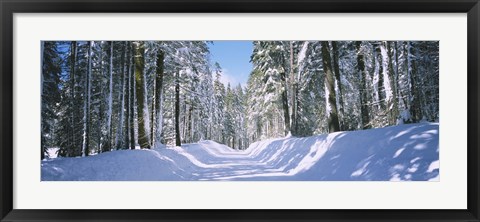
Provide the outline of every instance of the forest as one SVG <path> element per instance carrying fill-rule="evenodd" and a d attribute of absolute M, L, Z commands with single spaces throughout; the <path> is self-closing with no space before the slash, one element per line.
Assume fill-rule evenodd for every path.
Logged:
<path fill-rule="evenodd" d="M 209 140 L 228 146 L 233 150 L 245 150 L 253 143 L 271 138 L 288 137 L 305 137 L 341 131 L 356 131 L 412 123 L 439 122 L 439 41 L 252 41 L 253 50 L 250 58 L 253 68 L 245 85 L 235 85 L 225 84 L 220 81 L 223 72 L 221 64 L 211 60 L 210 41 L 41 41 L 41 160 L 45 159 L 49 148 L 56 147 L 60 157 L 83 157 L 116 150 L 145 149 L 177 146 Z"/>

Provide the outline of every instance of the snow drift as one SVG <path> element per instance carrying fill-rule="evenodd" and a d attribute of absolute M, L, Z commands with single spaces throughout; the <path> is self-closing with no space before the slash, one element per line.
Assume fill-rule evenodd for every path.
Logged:
<path fill-rule="evenodd" d="M 181 147 L 166 147 L 151 149 L 113 151 L 83 158 L 66 158 L 46 159 L 41 162 L 42 181 L 169 181 L 198 180 L 258 180 L 265 181 L 288 180 L 313 181 L 393 181 L 412 180 L 416 181 L 439 180 L 439 123 L 420 123 L 402 125 L 376 129 L 348 132 L 339 132 L 302 138 L 291 137 L 270 139 L 254 143 L 245 151 L 238 151 L 212 141 L 202 141 L 198 143 L 181 145 Z"/>

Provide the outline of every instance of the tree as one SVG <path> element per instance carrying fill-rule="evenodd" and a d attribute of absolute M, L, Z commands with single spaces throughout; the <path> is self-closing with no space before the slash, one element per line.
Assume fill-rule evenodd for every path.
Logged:
<path fill-rule="evenodd" d="M 281 105 L 280 108 L 282 112 L 283 128 L 284 135 L 288 135 L 290 132 L 290 123 L 289 104 L 287 92 L 288 92 L 287 74 L 288 60 L 289 54 L 286 46 L 290 42 L 270 41 L 261 41 L 259 42 L 254 42 L 254 52 L 252 55 L 251 59 L 254 64 L 254 69 L 257 69 L 264 74 L 264 80 L 265 86 L 263 87 L 264 95 L 270 94 L 270 99 L 278 98 Z"/>
<path fill-rule="evenodd" d="M 124 138 L 129 136 L 125 136 L 123 131 L 124 127 L 125 117 L 125 100 L 128 99 L 126 94 L 127 88 L 127 84 L 126 84 L 129 80 L 125 81 L 127 77 L 128 79 L 127 56 L 127 42 L 124 42 L 122 49 L 121 56 L 121 76 L 120 91 L 118 100 L 122 100 L 121 101 L 118 111 L 119 109 L 119 115 L 118 113 L 119 119 L 117 129 L 117 131 L 115 141 L 115 147 L 117 150 L 127 145 L 128 143 L 124 143 Z M 125 129 L 127 129 L 127 126 L 125 126 Z"/>
<path fill-rule="evenodd" d="M 112 40 L 110 43 L 109 64 L 109 87 L 108 102 L 107 121 L 106 126 L 107 124 L 107 134 L 106 141 L 104 145 L 103 150 L 104 152 L 110 150 L 112 146 L 111 144 L 112 136 L 112 128 L 111 124 L 112 120 L 112 116 L 113 96 L 113 49 L 114 43 Z"/>
<path fill-rule="evenodd" d="M 45 41 L 41 41 L 42 61 L 42 73 L 41 77 L 42 81 L 41 86 L 41 130 L 41 159 L 45 159 L 45 153 L 48 147 L 52 147 L 54 145 L 55 141 L 57 113 L 58 108 L 57 105 L 60 101 L 60 94 L 58 86 L 60 84 L 61 64 L 62 59 L 58 50 L 57 42 Z"/>
<path fill-rule="evenodd" d="M 155 90 L 155 110 L 156 112 L 154 116 L 156 116 L 156 123 L 155 125 L 153 121 L 151 126 L 156 125 L 156 127 L 155 136 L 152 136 L 152 144 L 154 144 L 154 141 L 160 141 L 162 132 L 163 122 L 163 114 L 162 116 L 163 108 L 163 92 L 164 58 L 164 52 L 159 50 L 157 53 L 156 69 Z M 152 128 L 152 132 L 154 132 L 153 130 Z"/>
<path fill-rule="evenodd" d="M 340 130 L 338 117 L 338 113 L 336 104 L 335 83 L 334 75 L 332 71 L 332 68 L 330 55 L 328 42 L 324 41 L 322 43 L 322 49 L 323 67 L 325 74 L 325 85 L 327 108 L 327 116 L 328 126 L 329 132 L 335 132 Z"/>
<path fill-rule="evenodd" d="M 337 95 L 339 107 L 339 114 L 342 118 L 344 115 L 344 109 L 343 94 L 340 70 L 339 65 L 339 50 L 337 45 L 337 41 L 332 41 L 331 44 L 332 44 L 333 54 L 333 66 L 335 75 L 336 85 L 338 89 L 338 93 Z M 344 129 L 344 127 L 343 120 L 338 121 L 340 125 L 340 129 Z"/>
<path fill-rule="evenodd" d="M 134 42 L 135 60 L 135 83 L 136 85 L 135 90 L 137 101 L 137 110 L 138 132 L 138 141 L 141 148 L 150 148 L 150 143 L 149 135 L 147 131 L 148 127 L 148 107 L 146 104 L 145 96 L 146 92 L 145 85 L 144 66 L 145 68 L 144 59 L 145 48 L 143 40 L 138 42 Z"/>
<path fill-rule="evenodd" d="M 296 135 L 298 126 L 297 125 L 297 100 L 298 92 L 297 90 L 298 84 L 295 77 L 294 56 L 294 45 L 293 41 L 290 41 L 290 62 L 289 66 L 290 72 L 289 76 L 290 94 L 290 103 L 291 101 L 290 108 L 291 112 L 290 123 L 290 132 L 292 135 Z"/>
<path fill-rule="evenodd" d="M 42 123 L 41 130 L 42 130 L 41 135 L 41 149 L 40 151 L 41 155 L 41 159 L 42 161 L 45 157 L 46 148 L 45 144 L 44 127 L 43 128 L 44 122 L 44 114 L 43 109 L 44 111 L 43 104 L 43 98 L 44 90 L 43 92 L 44 79 L 44 75 L 45 71 L 44 70 L 44 66 L 45 62 L 44 57 L 45 50 L 44 49 L 44 41 L 42 41 L 41 44 L 41 60 L 42 64 L 41 83 L 41 98 L 42 102 L 41 111 L 41 125 Z"/>
<path fill-rule="evenodd" d="M 70 121 L 71 129 L 69 146 L 67 146 L 67 149 L 71 152 L 74 150 L 76 137 L 75 132 L 75 124 L 76 126 L 75 118 L 76 120 L 74 107 L 75 107 L 75 71 L 77 51 L 77 42 L 72 40 L 71 44 L 70 71 L 70 107 L 71 117 Z M 67 156 L 71 156 L 73 155 L 69 155 Z"/>
<path fill-rule="evenodd" d="M 219 64 L 210 60 L 208 42 L 198 41 L 127 42 L 61 41 L 46 41 L 42 43 L 42 56 L 41 159 L 49 147 L 60 147 L 59 156 L 85 156 L 115 149 L 158 146 L 163 143 L 169 146 L 205 140 L 214 140 L 236 149 L 246 149 L 251 142 L 291 134 L 298 137 L 344 130 L 356 130 L 423 121 L 439 121 L 439 46 L 438 41 L 397 41 L 344 41 L 340 42 L 310 41 L 254 41 L 251 59 L 253 67 L 245 87 L 222 83 L 224 72 Z"/>
<path fill-rule="evenodd" d="M 177 146 L 181 146 L 180 127 L 180 89 L 179 76 L 179 72 L 176 72 L 175 87 L 175 145 Z"/>
<path fill-rule="evenodd" d="M 357 64 L 360 80 L 360 93 L 361 119 L 362 129 L 366 129 L 370 128 L 370 123 L 368 109 L 367 86 L 366 83 L 366 75 L 364 57 L 364 51 L 362 51 L 361 42 L 362 41 L 356 41 L 355 44 L 357 52 Z"/>
<path fill-rule="evenodd" d="M 84 117 L 83 122 L 84 126 L 83 135 L 82 156 L 88 156 L 90 151 L 89 147 L 90 137 L 89 138 L 90 132 L 90 114 L 91 92 L 91 83 L 92 61 L 92 48 L 95 42 L 91 41 L 89 42 L 88 51 L 87 73 L 85 76 L 85 88 L 84 86 L 85 91 L 84 95 L 86 98 L 84 104 Z"/>

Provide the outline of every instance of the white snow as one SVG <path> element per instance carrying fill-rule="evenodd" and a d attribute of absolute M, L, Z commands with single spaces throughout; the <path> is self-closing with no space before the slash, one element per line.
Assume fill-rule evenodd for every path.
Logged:
<path fill-rule="evenodd" d="M 386 100 L 389 101 L 391 100 L 393 96 L 393 92 L 391 88 L 390 81 L 391 81 L 389 75 L 388 62 L 389 64 L 389 58 L 387 50 L 385 47 L 384 43 L 380 44 L 381 54 L 382 55 L 383 77 L 384 83 L 383 83 L 385 90 L 385 92 Z"/>
<path fill-rule="evenodd" d="M 159 146 L 153 149 L 124 150 L 108 152 L 93 156 L 78 158 L 65 158 L 47 159 L 41 162 L 42 181 L 60 180 L 65 181 L 150 181 L 251 180 L 269 181 L 286 180 L 315 181 L 362 181 L 366 180 L 381 181 L 403 181 L 408 180 L 439 181 L 439 158 L 438 147 L 439 123 L 420 123 L 418 124 L 407 124 L 377 129 L 347 132 L 340 132 L 301 138 L 291 137 L 269 139 L 253 143 L 247 150 L 238 151 L 212 141 L 206 141 L 174 147 Z M 423 149 L 417 149 L 420 143 Z"/>
<path fill-rule="evenodd" d="M 327 118 L 330 118 L 331 113 L 332 109 L 329 99 L 329 91 L 327 85 L 329 83 L 325 82 L 324 86 L 325 94 L 325 98 L 326 110 Z"/>
<path fill-rule="evenodd" d="M 46 155 L 45 156 L 49 158 L 56 158 L 58 157 L 58 153 L 60 149 L 61 148 L 55 147 L 51 147 L 53 148 L 47 148 L 46 152 L 45 153 Z"/>
<path fill-rule="evenodd" d="M 433 162 L 429 165 L 427 172 L 430 172 L 428 173 L 435 171 L 433 170 L 438 170 L 439 168 L 439 162 L 438 160 Z"/>
<path fill-rule="evenodd" d="M 300 77 L 303 73 L 303 67 L 304 69 L 303 63 L 306 56 L 306 52 L 308 48 L 309 41 L 305 41 L 299 53 L 298 54 L 297 64 L 298 70 L 298 74 L 296 78 L 297 82 L 300 78 Z"/>

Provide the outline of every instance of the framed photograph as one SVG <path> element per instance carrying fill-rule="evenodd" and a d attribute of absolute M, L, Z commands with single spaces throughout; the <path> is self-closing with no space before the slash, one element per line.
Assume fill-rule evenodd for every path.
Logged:
<path fill-rule="evenodd" d="M 415 1 L 282 1 L 144 1 L 4 1 L 0 3 L 2 13 L 1 106 L 1 221 L 173 221 L 239 220 L 252 221 L 297 221 L 302 220 L 335 221 L 378 220 L 393 221 L 480 221 L 479 210 L 478 100 L 479 0 L 455 1 L 451 0 Z"/>

